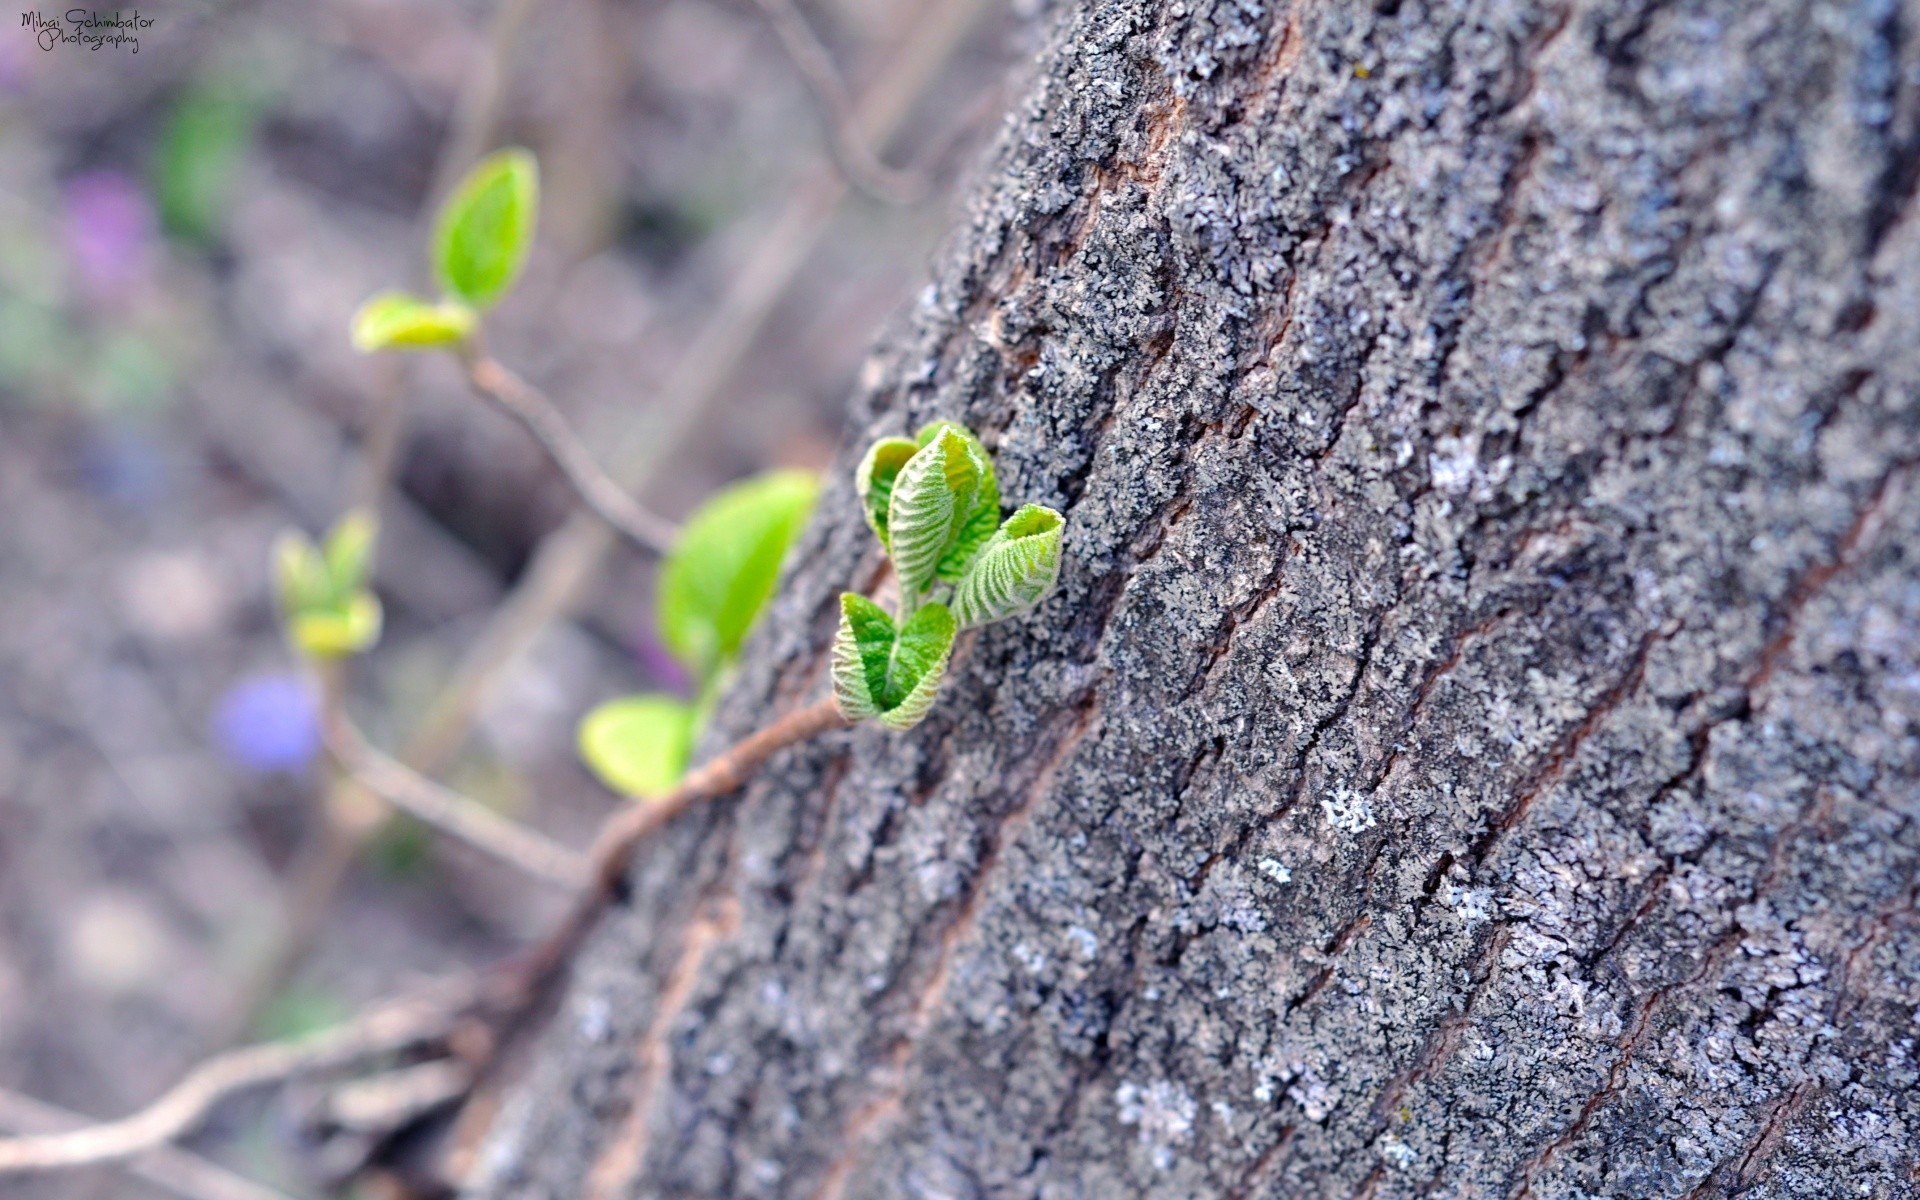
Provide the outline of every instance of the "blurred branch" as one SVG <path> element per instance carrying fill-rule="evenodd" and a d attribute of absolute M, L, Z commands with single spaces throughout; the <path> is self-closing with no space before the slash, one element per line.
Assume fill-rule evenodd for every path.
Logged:
<path fill-rule="evenodd" d="M 184 1150 L 169 1146 L 159 1146 L 134 1156 L 123 1168 L 129 1173 L 184 1200 L 292 1200 L 285 1192 L 247 1179 L 215 1163 Z M 87 1119 L 42 1101 L 0 1089 L 0 1127 L 12 1132 L 42 1134 L 66 1131 L 88 1125 Z"/>
<path fill-rule="evenodd" d="M 762 330 L 772 310 L 799 273 L 847 192 L 840 172 L 825 164 L 810 169 L 746 254 L 721 301 L 672 370 L 646 420 L 613 457 L 612 477 L 630 494 L 639 494 L 656 469 L 672 454 L 698 414 L 706 411 Z M 613 541 L 603 523 L 578 513 L 542 540 L 516 587 L 501 604 L 448 683 L 428 705 L 401 757 L 418 769 L 431 770 L 458 748 L 481 698 L 492 679 L 530 645 L 549 621 L 571 610 L 594 577 Z M 859 102 L 853 126 L 873 144 L 885 144 L 988 6 L 985 0 L 928 0 L 904 42 L 887 59 L 883 73 Z"/>
<path fill-rule="evenodd" d="M 793 0 L 756 0 L 761 12 L 773 28 L 787 54 L 815 98 L 835 160 L 848 182 L 863 193 L 887 203 L 908 204 L 924 199 L 930 191 L 928 182 L 920 173 L 893 168 L 880 160 L 860 133 L 854 104 L 828 50 Z"/>
<path fill-rule="evenodd" d="M 354 781 L 406 813 L 531 876 L 564 887 L 577 887 L 588 876 L 580 856 L 551 840 L 418 773 L 372 746 L 342 711 L 330 712 L 326 733 L 329 748 L 343 769 Z"/>
<path fill-rule="evenodd" d="M 129 1117 L 64 1132 L 0 1139 L 0 1176 L 64 1169 L 113 1162 L 155 1150 L 198 1127 L 221 1101 L 237 1092 L 355 1063 L 450 1036 L 457 1022 L 487 996 L 479 978 L 465 976 L 307 1037 L 256 1045 L 207 1059 L 155 1102 Z M 620 809 L 604 823 L 582 871 L 573 856 L 567 855 L 578 896 L 566 919 L 519 969 L 516 1011 L 525 1012 L 541 995 L 615 891 L 631 852 L 644 840 L 696 804 L 737 790 L 776 752 L 848 724 L 830 698 L 792 713 L 746 738 L 687 775 L 677 790 L 659 801 Z M 370 748 L 345 721 L 335 726 L 336 750 L 376 791 L 408 793 L 408 811 L 439 810 L 440 819 L 462 825 L 479 810 Z M 460 834 L 541 877 L 552 878 L 551 863 L 540 867 L 525 845 L 507 852 L 496 828 L 477 841 L 468 826 Z M 189 1194 L 192 1200 L 261 1200 L 260 1196 L 226 1193 Z M 440 1088 L 431 1095 L 443 1101 L 451 1075 L 443 1072 L 420 1077 Z M 532 836 L 503 821 L 517 839 Z"/>
<path fill-rule="evenodd" d="M 679 532 L 671 522 L 644 508 L 602 470 L 560 410 L 544 394 L 478 348 L 466 348 L 459 354 L 467 379 L 477 393 L 523 425 L 533 435 L 588 508 L 605 523 L 639 547 L 659 556 L 667 554 Z"/>
<path fill-rule="evenodd" d="M 151 1105 L 125 1118 L 69 1131 L 0 1140 L 0 1176 L 115 1162 L 153 1149 L 197 1128 L 220 1101 L 238 1092 L 319 1071 L 334 1069 L 445 1037 L 479 993 L 474 982 L 463 978 L 374 1010 L 344 1024 L 305 1037 L 255 1045 L 208 1058 Z"/>
<path fill-rule="evenodd" d="M 588 854 L 588 883 L 561 924 L 524 961 L 521 1012 L 534 1008 L 617 890 L 634 849 L 674 819 L 704 801 L 720 798 L 742 787 L 774 753 L 850 724 L 830 697 L 793 712 L 732 745 L 705 764 L 689 772 L 673 792 L 656 800 L 636 803 L 615 811 L 602 825 Z"/>

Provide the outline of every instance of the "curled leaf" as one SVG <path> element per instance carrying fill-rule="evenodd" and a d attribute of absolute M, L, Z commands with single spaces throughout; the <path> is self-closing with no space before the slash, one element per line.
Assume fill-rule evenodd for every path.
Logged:
<path fill-rule="evenodd" d="M 691 706 L 668 695 L 644 694 L 613 700 L 596 707 L 582 721 L 577 734 L 581 758 L 603 782 L 616 793 L 644 798 L 667 795 L 679 784 L 691 755 L 696 718 Z"/>
<path fill-rule="evenodd" d="M 1001 499 L 991 458 L 979 440 L 971 431 L 955 422 L 940 419 L 924 426 L 917 434 L 917 444 L 924 447 L 943 434 L 950 433 L 966 442 L 972 458 L 979 465 L 980 481 L 972 503 L 961 520 L 953 542 L 942 556 L 936 569 L 936 577 L 947 582 L 956 582 L 963 576 L 969 564 L 999 524 Z"/>
<path fill-rule="evenodd" d="M 1037 604 L 1054 587 L 1059 571 L 1064 520 L 1059 513 L 1039 505 L 1025 505 L 1014 513 L 984 544 L 954 592 L 954 611 L 962 627 L 984 624 L 1012 616 Z"/>
<path fill-rule="evenodd" d="M 842 595 L 842 614 L 832 651 L 831 676 L 837 706 L 848 720 L 855 721 L 878 716 L 884 707 L 888 664 L 895 638 L 894 621 L 884 610 L 863 596 L 849 592 Z"/>
<path fill-rule="evenodd" d="M 942 682 L 958 627 L 952 612 L 943 604 L 932 602 L 919 607 L 902 627 L 896 639 L 889 667 L 888 690 L 890 704 L 878 717 L 881 723 L 896 730 L 905 730 L 919 723 L 930 709 Z"/>
<path fill-rule="evenodd" d="M 391 349 L 431 348 L 458 344 L 471 335 L 476 325 L 476 316 L 471 308 L 456 302 L 431 302 L 403 292 L 387 292 L 368 299 L 354 314 L 350 328 L 351 341 L 356 350 L 366 354 Z"/>
<path fill-rule="evenodd" d="M 438 213 L 433 241 L 435 272 L 446 290 L 475 308 L 484 310 L 499 300 L 517 278 L 531 249 L 538 205 L 538 169 L 532 154 L 518 148 L 499 151 L 480 160 L 456 188 Z"/>
<path fill-rule="evenodd" d="M 887 438 L 874 442 L 856 471 L 855 484 L 868 521 L 884 548 L 890 548 L 888 533 L 888 519 L 889 505 L 895 480 L 901 469 L 920 447 L 915 442 L 902 438 Z"/>
<path fill-rule="evenodd" d="M 891 728 L 906 729 L 918 723 L 928 712 L 940 686 L 958 626 L 949 608 L 936 602 L 923 605 L 899 629 L 885 611 L 863 596 L 850 592 L 842 596 L 842 618 L 833 649 L 832 674 L 836 701 L 843 715 L 852 720 L 875 718 Z"/>
<path fill-rule="evenodd" d="M 954 546 L 963 526 L 972 517 L 987 466 L 978 445 L 952 428 L 944 428 L 906 462 L 893 482 L 887 523 L 891 555 L 904 592 L 912 599 L 925 594 L 937 577 L 941 561 Z"/>

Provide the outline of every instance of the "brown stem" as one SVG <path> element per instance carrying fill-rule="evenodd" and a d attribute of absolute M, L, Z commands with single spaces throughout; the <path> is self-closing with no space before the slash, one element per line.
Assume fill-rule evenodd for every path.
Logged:
<path fill-rule="evenodd" d="M 776 752 L 848 724 L 830 698 L 790 714 L 746 738 L 687 775 L 675 792 L 658 801 L 622 809 L 606 820 L 582 869 L 578 857 L 567 854 L 567 869 L 581 888 L 565 921 L 511 972 L 494 971 L 489 978 L 467 977 L 402 1000 L 315 1035 L 249 1047 L 207 1059 L 152 1104 L 126 1118 L 61 1133 L 0 1140 L 0 1176 L 113 1162 L 154 1149 L 196 1128 L 219 1101 L 240 1090 L 279 1082 L 297 1075 L 339 1067 L 448 1036 L 460 1018 L 481 1007 L 506 1009 L 502 1023 L 511 1026 L 540 1001 L 615 889 L 628 858 L 639 843 L 697 803 L 736 791 Z M 329 731 L 336 752 L 357 777 L 376 776 L 371 787 L 385 795 L 395 782 L 418 803 L 422 785 L 431 790 L 430 808 L 452 803 L 456 811 L 438 815 L 464 827 L 461 836 L 544 877 L 555 877 L 533 865 L 550 852 L 541 838 L 537 855 L 528 851 L 535 836 L 507 821 L 477 841 L 472 835 L 475 806 L 375 751 L 343 717 Z"/>
<path fill-rule="evenodd" d="M 243 1177 L 215 1163 L 184 1150 L 169 1146 L 152 1149 L 133 1158 L 125 1167 L 128 1173 L 184 1200 L 293 1200 L 287 1193 Z M 0 1089 L 0 1127 L 8 1131 L 35 1134 L 61 1131 L 88 1125 L 88 1120 L 49 1103 Z"/>
<path fill-rule="evenodd" d="M 774 753 L 850 723 L 830 698 L 789 714 L 730 747 L 709 762 L 689 772 L 674 792 L 658 800 L 636 804 L 612 814 L 603 824 L 587 857 L 590 880 L 561 924 L 526 957 L 520 973 L 524 995 L 519 1007 L 523 1013 L 537 1006 L 564 963 L 568 961 L 617 888 L 632 852 L 646 839 L 698 803 L 723 796 L 741 787 Z"/>
<path fill-rule="evenodd" d="M 672 523 L 641 506 L 600 467 L 562 413 L 544 394 L 477 348 L 469 345 L 460 355 L 468 380 L 476 392 L 522 424 L 533 435 L 588 508 L 606 524 L 639 547 L 664 556 L 674 543 L 678 531 Z"/>
<path fill-rule="evenodd" d="M 306 1037 L 245 1047 L 205 1060 L 158 1100 L 126 1118 L 65 1132 L 0 1140 L 0 1176 L 60 1169 L 118 1161 L 162 1145 L 196 1128 L 220 1100 L 241 1090 L 276 1083 L 295 1076 L 340 1067 L 445 1037 L 461 1014 L 479 998 L 475 983 L 467 978 L 375 1010 L 355 1020 Z"/>
<path fill-rule="evenodd" d="M 349 777 L 386 801 L 431 826 L 537 878 L 565 887 L 578 887 L 587 877 L 585 862 L 578 854 L 547 838 L 422 775 L 374 747 L 342 711 L 332 712 L 325 732 L 330 750 Z"/>

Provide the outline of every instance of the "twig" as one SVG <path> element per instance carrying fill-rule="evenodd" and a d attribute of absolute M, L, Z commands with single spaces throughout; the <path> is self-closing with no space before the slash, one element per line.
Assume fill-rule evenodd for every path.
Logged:
<path fill-rule="evenodd" d="M 241 1176 L 216 1163 L 174 1146 L 160 1146 L 143 1152 L 125 1164 L 125 1171 L 185 1200 L 293 1200 L 286 1193 Z M 0 1128 L 9 1132 L 39 1134 L 67 1130 L 88 1125 L 86 1119 L 43 1101 L 0 1089 Z"/>
<path fill-rule="evenodd" d="M 786 52 L 812 93 L 819 108 L 836 163 L 850 184 L 877 200 L 897 204 L 909 204 L 925 199 L 931 188 L 920 173 L 894 168 L 881 161 L 857 129 L 857 114 L 852 100 L 828 50 L 793 0 L 755 0 Z"/>
<path fill-rule="evenodd" d="M 127 1118 L 60 1133 L 0 1140 L 0 1176 L 113 1162 L 156 1149 L 197 1127 L 222 1099 L 239 1091 L 345 1065 L 449 1036 L 458 1018 L 489 997 L 480 980 L 465 977 L 309 1037 L 253 1046 L 207 1059 L 155 1102 Z M 701 801 L 721 797 L 741 787 L 774 753 L 847 724 L 832 700 L 824 700 L 790 714 L 746 738 L 687 775 L 676 791 L 658 801 L 619 810 L 605 822 L 584 865 L 568 854 L 568 869 L 579 890 L 567 918 L 514 972 L 519 982 L 491 997 L 494 1004 L 509 996 L 507 1020 L 512 1021 L 539 1002 L 614 892 L 632 852 L 643 840 Z M 389 785 L 404 780 L 396 790 L 413 793 L 407 810 L 417 812 L 423 785 L 432 809 L 452 802 L 457 811 L 442 816 L 459 824 L 473 820 L 474 806 L 373 750 L 344 719 L 330 732 L 344 761 L 376 791 L 390 795 Z M 523 846 L 510 852 L 497 840 L 476 843 L 543 877 L 553 878 Z M 505 821 L 515 839 L 536 836 Z"/>
<path fill-rule="evenodd" d="M 577 887 L 588 878 L 586 863 L 578 854 L 547 838 L 418 773 L 374 747 L 343 713 L 335 712 L 326 732 L 329 749 L 350 778 L 401 810 L 534 877 L 567 888 Z"/>
<path fill-rule="evenodd" d="M 701 802 L 722 797 L 742 787 L 774 753 L 849 724 L 830 698 L 793 712 L 740 741 L 685 776 L 677 788 L 665 797 L 618 810 L 605 820 L 587 856 L 589 878 L 565 920 L 525 959 L 526 996 L 524 1007 L 534 1006 L 617 890 L 632 853 L 647 838 Z"/>
<path fill-rule="evenodd" d="M 806 175 L 745 255 L 743 268 L 730 282 L 721 302 L 673 368 L 639 433 L 610 456 L 613 478 L 635 496 L 692 425 L 695 416 L 707 411 L 830 223 L 847 187 L 842 174 L 823 164 Z M 401 757 L 421 770 L 433 770 L 460 745 L 477 704 L 493 677 L 530 645 L 549 621 L 571 609 L 593 579 L 612 542 L 603 523 L 577 513 L 541 541 L 531 563 L 440 693 L 428 704 Z M 986 0 L 929 0 L 921 8 L 913 30 L 860 101 L 855 125 L 872 142 L 882 142 L 901 126 L 919 96 L 986 8 Z"/>
<path fill-rule="evenodd" d="M 470 978 L 447 983 L 373 1011 L 347 1023 L 305 1037 L 250 1046 L 207 1059 L 153 1103 L 126 1118 L 65 1132 L 0 1140 L 0 1176 L 113 1162 L 156 1148 L 196 1128 L 222 1099 L 239 1091 L 392 1053 L 446 1036 L 459 1015 L 478 998 L 478 988 Z"/>
<path fill-rule="evenodd" d="M 540 391 L 477 348 L 463 350 L 460 357 L 469 382 L 477 393 L 522 424 L 535 438 L 590 510 L 610 527 L 640 547 L 657 555 L 667 554 L 678 533 L 674 524 L 644 508 L 601 469 L 559 409 Z"/>

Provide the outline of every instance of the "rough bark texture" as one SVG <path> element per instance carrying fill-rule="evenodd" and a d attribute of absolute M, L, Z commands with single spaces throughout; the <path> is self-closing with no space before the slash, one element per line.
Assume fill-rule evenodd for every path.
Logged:
<path fill-rule="evenodd" d="M 635 864 L 632 893 L 581 959 L 568 1002 L 497 1123 L 474 1194 L 489 1197 L 1041 1198 L 1895 1196 L 1919 1195 L 1920 487 L 1920 6 L 1895 0 L 1512 3 L 1110 0 L 1067 9 L 956 237 L 905 329 L 871 367 L 855 423 L 871 436 L 958 416 L 996 451 L 1007 497 L 1059 505 L 1071 519 L 1063 587 L 1036 615 L 965 638 L 933 717 L 907 736 L 861 728 L 787 754 L 739 798 L 686 818 Z M 715 739 L 820 695 L 837 590 L 872 584 L 879 560 L 843 474 L 836 478 Z"/>

